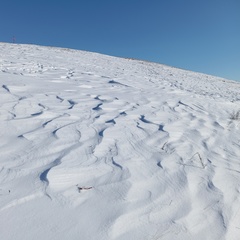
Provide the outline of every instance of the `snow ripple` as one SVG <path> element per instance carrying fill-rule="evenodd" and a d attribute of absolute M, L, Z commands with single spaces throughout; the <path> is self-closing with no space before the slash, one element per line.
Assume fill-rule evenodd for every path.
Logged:
<path fill-rule="evenodd" d="M 3 69 L 0 73 L 1 89 L 0 134 L 1 144 L 0 199 L 2 219 L 0 225 L 20 226 L 22 231 L 17 238 L 17 229 L 13 228 L 10 239 L 34 239 L 36 231 L 40 232 L 39 239 L 66 239 L 66 233 L 71 233 L 71 239 L 110 239 L 118 240 L 131 239 L 147 240 L 160 239 L 218 239 L 237 240 L 239 235 L 239 219 L 240 200 L 239 123 L 230 117 L 231 113 L 237 109 L 240 91 L 239 83 L 177 69 L 158 64 L 127 59 L 122 59 L 84 52 L 24 45 L 11 45 L 0 43 L 0 50 L 4 59 L 0 64 Z M 32 226 L 31 222 L 41 222 L 45 224 Z M 2 235 L 7 237 L 7 231 L 1 228 Z M 57 230 L 53 231 L 54 223 L 58 222 Z M 22 222 L 19 216 L 25 216 Z"/>

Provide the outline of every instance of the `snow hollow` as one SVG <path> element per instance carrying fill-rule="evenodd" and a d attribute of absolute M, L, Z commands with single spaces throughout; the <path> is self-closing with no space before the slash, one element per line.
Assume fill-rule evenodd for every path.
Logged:
<path fill-rule="evenodd" d="M 211 76 L 178 69 L 159 64 L 142 61 L 112 57 L 95 53 L 66 49 L 28 45 L 0 43 L 0 224 L 1 240 L 173 240 L 239 240 L 240 230 L 240 83 Z"/>

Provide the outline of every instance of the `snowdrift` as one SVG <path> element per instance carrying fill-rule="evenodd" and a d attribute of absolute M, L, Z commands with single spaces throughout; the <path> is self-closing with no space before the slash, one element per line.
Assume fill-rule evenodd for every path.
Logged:
<path fill-rule="evenodd" d="M 90 52 L 39 46 L 0 43 L 0 217 L 1 240 L 80 240 L 209 240 L 238 240 L 240 235 L 240 125 L 240 83 L 211 76 L 178 69 L 155 63 L 112 57 Z"/>

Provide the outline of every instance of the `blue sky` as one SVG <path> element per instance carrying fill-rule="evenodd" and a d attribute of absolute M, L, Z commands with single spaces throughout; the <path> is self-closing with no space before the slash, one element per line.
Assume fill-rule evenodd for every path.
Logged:
<path fill-rule="evenodd" d="M 138 58 L 157 62 L 194 71 L 206 73 L 240 81 L 240 0 L 203 0 L 199 1 L 187 0 L 40 0 L 1 0 L 0 7 L 0 42 L 11 42 L 14 35 L 17 43 L 29 43 L 72 48 L 97 52 L 115 56 Z"/>

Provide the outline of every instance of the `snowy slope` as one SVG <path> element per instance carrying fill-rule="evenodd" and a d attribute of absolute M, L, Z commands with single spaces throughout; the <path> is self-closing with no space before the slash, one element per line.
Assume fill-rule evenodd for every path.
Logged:
<path fill-rule="evenodd" d="M 240 235 L 240 122 L 232 117 L 240 108 L 240 83 L 148 62 L 117 58 L 88 52 L 30 45 L 16 45 L 0 43 L 0 231 L 2 240 L 109 240 L 223 240 L 238 240 Z"/>

